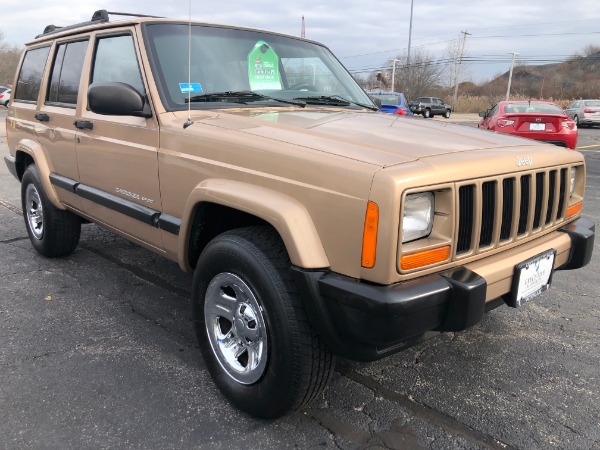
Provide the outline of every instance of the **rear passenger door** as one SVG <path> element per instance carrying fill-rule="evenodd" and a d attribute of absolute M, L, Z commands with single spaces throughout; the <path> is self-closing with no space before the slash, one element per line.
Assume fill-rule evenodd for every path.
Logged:
<path fill-rule="evenodd" d="M 36 138 L 49 156 L 53 179 L 57 176 L 79 181 L 76 151 L 76 129 L 74 125 L 74 120 L 77 114 L 77 106 L 82 75 L 82 70 L 88 48 L 89 38 L 81 38 L 76 40 L 58 42 L 53 46 L 52 60 L 49 77 L 45 87 L 43 102 L 35 116 L 37 123 L 35 129 Z M 61 201 L 74 207 L 79 207 L 79 199 L 72 190 L 64 187 L 54 182 L 55 189 Z"/>
<path fill-rule="evenodd" d="M 149 118 L 126 116 L 113 116 L 96 114 L 88 109 L 86 95 L 80 116 L 77 120 L 77 155 L 81 185 L 78 189 L 78 194 L 83 197 L 83 205 L 85 213 L 144 245 L 157 249 L 162 249 L 162 238 L 155 219 L 161 209 L 157 154 L 159 143 L 159 131 L 156 114 Z M 96 36 L 89 73 L 89 83 L 106 82 L 120 82 L 129 84 L 145 96 L 147 91 L 133 30 L 121 30 Z"/>

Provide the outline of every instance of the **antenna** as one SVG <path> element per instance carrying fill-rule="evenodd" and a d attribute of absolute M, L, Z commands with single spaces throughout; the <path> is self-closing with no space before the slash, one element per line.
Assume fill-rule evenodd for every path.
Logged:
<path fill-rule="evenodd" d="M 186 121 L 183 125 L 184 130 L 185 129 L 194 123 L 191 119 L 191 57 L 191 31 L 192 29 L 191 20 L 192 0 L 189 0 L 188 30 L 188 83 L 187 87 L 188 93 L 188 117 Z"/>

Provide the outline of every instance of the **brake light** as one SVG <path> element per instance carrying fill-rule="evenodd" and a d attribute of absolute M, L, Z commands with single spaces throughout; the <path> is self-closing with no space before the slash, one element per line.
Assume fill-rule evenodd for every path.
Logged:
<path fill-rule="evenodd" d="M 573 121 L 565 121 L 561 123 L 562 127 L 563 128 L 567 128 L 571 130 L 575 130 L 577 127 L 575 122 Z"/>
<path fill-rule="evenodd" d="M 500 119 L 497 121 L 497 125 L 501 127 L 505 127 L 511 125 L 512 125 L 516 122 L 514 120 L 504 119 Z"/>
<path fill-rule="evenodd" d="M 589 109 L 584 109 L 584 113 L 593 113 L 596 111 Z"/>
<path fill-rule="evenodd" d="M 399 115 L 405 116 L 406 114 L 406 112 L 402 109 L 401 108 L 397 109 L 394 113 L 394 114 Z"/>
<path fill-rule="evenodd" d="M 4 96 L 3 92 L 1 95 L 0 93 L 0 99 L 4 97 Z"/>

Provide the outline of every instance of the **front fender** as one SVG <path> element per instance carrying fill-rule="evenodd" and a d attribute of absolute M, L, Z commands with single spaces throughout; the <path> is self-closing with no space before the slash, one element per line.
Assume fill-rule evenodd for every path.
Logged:
<path fill-rule="evenodd" d="M 188 251 L 192 225 L 192 220 L 196 206 L 203 202 L 209 202 L 229 207 L 259 217 L 273 226 L 281 237 L 285 245 L 292 264 L 305 269 L 327 268 L 330 264 L 310 214 L 303 204 L 295 199 L 276 191 L 263 187 L 240 182 L 220 179 L 208 179 L 197 185 L 192 191 L 186 202 L 183 217 L 178 246 L 179 263 L 182 269 L 189 271 Z"/>

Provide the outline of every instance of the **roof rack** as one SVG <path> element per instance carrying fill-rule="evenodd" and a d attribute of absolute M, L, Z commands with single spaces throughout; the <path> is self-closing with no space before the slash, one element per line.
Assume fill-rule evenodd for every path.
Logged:
<path fill-rule="evenodd" d="M 49 25 L 45 27 L 42 33 L 36 36 L 36 39 L 43 36 L 68 30 L 79 28 L 85 26 L 108 22 L 109 22 L 109 15 L 129 16 L 136 17 L 141 17 L 160 18 L 160 16 L 156 16 L 140 14 L 117 12 L 112 12 L 105 10 L 98 10 L 93 13 L 91 21 L 84 22 L 62 27 L 61 26 Z"/>

